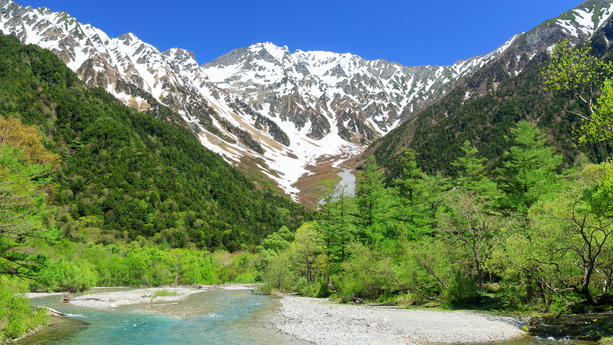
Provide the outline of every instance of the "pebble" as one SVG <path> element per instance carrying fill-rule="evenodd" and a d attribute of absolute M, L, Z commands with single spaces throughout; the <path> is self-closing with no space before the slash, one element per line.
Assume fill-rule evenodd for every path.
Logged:
<path fill-rule="evenodd" d="M 500 341 L 521 337 L 526 333 L 521 328 L 529 324 L 527 319 L 497 316 L 467 312 L 455 312 L 416 310 L 408 310 L 397 308 L 356 305 L 347 305 L 333 304 L 327 299 L 321 299 L 286 296 L 282 300 L 281 321 L 276 325 L 277 329 L 302 340 L 320 344 L 417 344 L 421 342 L 454 343 L 467 343 Z"/>
<path fill-rule="evenodd" d="M 118 291 L 90 294 L 83 295 L 74 297 L 69 303 L 76 306 L 90 308 L 115 308 L 120 306 L 164 301 L 168 302 L 181 300 L 194 293 L 200 293 L 207 290 L 191 288 L 179 288 L 165 287 L 163 288 L 154 288 L 140 289 L 125 291 Z M 154 292 L 164 290 L 178 293 L 174 296 L 160 296 L 153 298 Z"/>

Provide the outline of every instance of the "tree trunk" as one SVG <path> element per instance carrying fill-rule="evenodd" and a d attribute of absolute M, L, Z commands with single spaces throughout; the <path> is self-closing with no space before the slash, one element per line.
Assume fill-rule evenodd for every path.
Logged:
<path fill-rule="evenodd" d="M 478 274 L 479 286 L 479 290 L 482 294 L 484 290 L 484 273 L 479 261 L 477 259 L 476 263 Z"/>
<path fill-rule="evenodd" d="M 532 300 L 534 296 L 533 282 L 533 278 L 532 273 L 528 272 L 526 274 L 526 301 L 528 302 Z"/>

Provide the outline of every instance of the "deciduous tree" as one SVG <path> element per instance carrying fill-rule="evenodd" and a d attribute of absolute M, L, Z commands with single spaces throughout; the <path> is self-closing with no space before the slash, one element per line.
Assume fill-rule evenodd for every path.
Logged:
<path fill-rule="evenodd" d="M 585 142 L 589 140 L 602 141 L 609 141 L 613 136 L 613 80 L 609 79 L 613 76 L 613 66 L 610 61 L 606 62 L 591 54 L 590 45 L 576 46 L 569 40 L 564 40 L 555 46 L 550 56 L 552 60 L 544 73 L 547 78 L 545 84 L 552 92 L 569 92 L 587 107 L 587 111 L 566 110 L 569 112 L 580 117 L 583 123 L 578 134 L 579 142 Z"/>

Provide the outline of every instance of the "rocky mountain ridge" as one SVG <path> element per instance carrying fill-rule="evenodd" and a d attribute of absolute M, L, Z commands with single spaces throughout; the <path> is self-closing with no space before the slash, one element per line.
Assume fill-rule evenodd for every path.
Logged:
<path fill-rule="evenodd" d="M 131 107 L 162 117 L 158 106 L 165 105 L 181 116 L 164 119 L 179 122 L 191 128 L 206 147 L 222 155 L 231 163 L 259 169 L 295 198 L 298 191 L 293 185 L 302 176 L 309 173 L 308 166 L 325 159 L 343 159 L 359 154 L 365 145 L 381 137 L 437 100 L 485 66 L 495 63 L 503 56 L 513 56 L 500 72 L 510 76 L 519 74 L 537 53 L 551 48 L 560 38 L 571 37 L 584 41 L 611 16 L 611 1 L 589 0 L 572 10 L 535 28 L 537 34 L 517 34 L 491 53 L 459 61 L 452 66 L 424 66 L 410 67 L 383 60 L 368 61 L 348 53 L 289 51 L 288 47 L 279 47 L 271 43 L 262 43 L 235 50 L 204 65 L 199 65 L 193 53 L 186 50 L 175 48 L 162 52 L 130 33 L 112 39 L 101 30 L 88 24 L 82 24 L 65 12 L 53 12 L 45 8 L 24 7 L 10 0 L 0 0 L 0 30 L 5 34 L 15 35 L 24 43 L 32 43 L 53 51 L 89 86 L 104 88 Z M 496 88 L 497 79 L 488 77 L 469 85 L 466 98 L 480 96 Z"/>
<path fill-rule="evenodd" d="M 611 154 L 608 145 L 577 145 L 575 128 L 581 127 L 580 119 L 567 111 L 581 108 L 581 103 L 569 96 L 561 94 L 554 97 L 550 90 L 544 89 L 545 78 L 542 73 L 551 60 L 548 54 L 560 40 L 571 39 L 573 44 L 585 44 L 592 48 L 593 55 L 610 60 L 613 40 L 613 18 L 611 14 L 611 1 L 586 1 L 575 9 L 564 13 L 558 18 L 547 21 L 519 37 L 515 43 L 495 60 L 462 81 L 450 92 L 438 101 L 371 144 L 363 153 L 352 160 L 351 164 L 360 165 L 371 154 L 375 156 L 378 163 L 387 170 L 391 179 L 399 175 L 397 163 L 403 149 L 408 148 L 416 150 L 419 167 L 431 173 L 438 171 L 447 174 L 456 173 L 452 164 L 462 153 L 461 146 L 468 139 L 492 167 L 499 166 L 503 154 L 508 148 L 505 138 L 518 121 L 525 120 L 537 125 L 545 133 L 556 150 L 563 155 L 565 166 L 572 166 L 579 155 L 584 155 L 594 162 L 604 161 Z"/>

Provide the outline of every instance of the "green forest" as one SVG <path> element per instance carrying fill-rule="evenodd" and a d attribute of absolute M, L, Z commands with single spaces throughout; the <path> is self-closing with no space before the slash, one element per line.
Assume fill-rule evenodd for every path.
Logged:
<path fill-rule="evenodd" d="M 293 236 L 279 233 L 268 236 L 259 249 L 264 268 L 264 291 L 297 291 L 301 296 L 326 297 L 342 303 L 369 303 L 374 305 L 467 310 L 517 315 L 549 315 L 555 318 L 563 314 L 610 312 L 612 308 L 611 283 L 613 272 L 613 169 L 612 163 L 593 164 L 582 155 L 571 168 L 558 172 L 563 161 L 538 128 L 520 121 L 507 138 L 510 148 L 505 154 L 503 167 L 490 170 L 478 150 L 467 141 L 462 147 L 463 155 L 453 163 L 459 173 L 455 179 L 440 174 L 430 175 L 418 168 L 415 151 L 406 149 L 401 158 L 402 174 L 387 185 L 374 156 L 370 156 L 358 178 L 356 197 L 346 197 L 343 190 L 331 191 L 316 221 L 305 225 Z M 613 324 L 609 318 L 588 327 L 590 340 L 597 340 L 613 336 Z"/>
<path fill-rule="evenodd" d="M 299 227 L 306 215 L 300 206 L 270 192 L 256 190 L 253 184 L 216 154 L 205 149 L 188 129 L 178 125 L 160 121 L 126 107 L 102 89 L 85 89 L 75 75 L 52 53 L 34 46 L 23 46 L 8 37 L 2 37 L 0 57 L 1 84 L 0 89 L 0 111 L 8 122 L 11 117 L 28 126 L 34 126 L 47 150 L 60 156 L 57 165 L 52 168 L 53 191 L 49 195 L 49 203 L 56 206 L 56 211 L 45 218 L 46 224 L 61 229 L 65 237 L 77 240 L 85 235 L 78 231 L 88 227 L 105 245 L 120 240 L 135 240 L 138 236 L 153 237 L 182 249 L 189 245 L 210 250 L 226 249 L 232 252 L 256 246 L 262 238 L 284 225 Z"/>

